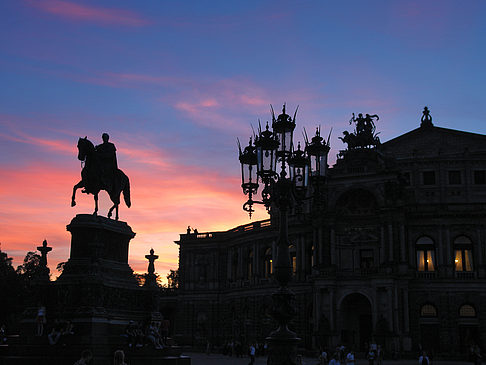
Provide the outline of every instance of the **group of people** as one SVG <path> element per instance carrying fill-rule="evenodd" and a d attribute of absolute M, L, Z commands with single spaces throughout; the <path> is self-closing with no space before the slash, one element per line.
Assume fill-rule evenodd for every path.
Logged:
<path fill-rule="evenodd" d="M 74 327 L 71 321 L 69 320 L 62 322 L 58 319 L 56 319 L 53 324 L 50 331 L 47 336 L 48 342 L 51 345 L 66 344 L 70 338 L 74 335 Z M 44 335 L 45 328 L 47 323 L 46 306 L 40 305 L 37 310 L 36 323 L 36 336 L 40 337 Z"/>
<path fill-rule="evenodd" d="M 127 340 L 127 344 L 129 348 L 138 348 L 148 344 L 152 345 L 156 349 L 162 349 L 167 345 L 168 333 L 168 321 L 156 322 L 152 321 L 143 326 L 138 321 L 137 323 L 131 320 L 126 328 L 124 336 Z"/>
<path fill-rule="evenodd" d="M 49 344 L 52 345 L 59 345 L 57 344 L 65 345 L 69 342 L 70 338 L 74 335 L 74 327 L 71 321 L 67 321 L 63 323 L 58 320 L 56 320 L 53 325 L 50 332 L 47 336 Z"/>
<path fill-rule="evenodd" d="M 81 355 L 80 359 L 73 364 L 76 365 L 89 365 L 93 357 L 92 351 L 88 350 L 84 350 Z M 113 364 L 116 365 L 128 365 L 125 361 L 125 355 L 123 351 L 124 350 L 117 350 L 114 352 L 113 359 Z"/>
<path fill-rule="evenodd" d="M 326 349 L 321 349 L 319 356 L 319 365 L 343 365 L 345 364 L 350 365 L 355 365 L 355 354 L 352 349 L 348 349 L 344 346 L 339 346 L 335 348 L 332 354 L 329 354 Z"/>
<path fill-rule="evenodd" d="M 234 341 L 229 341 L 224 344 L 222 350 L 222 354 L 228 356 L 240 358 L 246 356 L 244 355 L 248 355 L 254 360 L 258 356 L 262 356 L 266 354 L 267 347 L 267 343 L 252 342 L 248 347 L 244 346 L 242 342 L 238 340 L 232 340 Z M 208 346 L 207 351 L 208 354 Z"/>

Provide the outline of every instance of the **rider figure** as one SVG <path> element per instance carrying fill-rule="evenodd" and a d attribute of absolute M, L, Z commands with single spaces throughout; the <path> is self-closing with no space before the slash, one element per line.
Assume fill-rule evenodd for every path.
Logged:
<path fill-rule="evenodd" d="M 113 183 L 116 175 L 115 174 L 118 169 L 117 165 L 116 152 L 116 148 L 114 144 L 109 141 L 109 136 L 107 133 L 103 133 L 102 137 L 103 143 L 95 147 L 100 162 L 101 170 L 101 181 L 103 186 L 109 191 L 111 191 L 113 187 Z"/>

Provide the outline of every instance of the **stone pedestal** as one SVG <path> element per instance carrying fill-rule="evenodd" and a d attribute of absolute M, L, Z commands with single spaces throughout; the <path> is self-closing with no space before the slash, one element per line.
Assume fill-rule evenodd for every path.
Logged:
<path fill-rule="evenodd" d="M 75 217 L 67 227 L 72 236 L 70 257 L 64 268 L 63 272 L 55 282 L 48 282 L 46 289 L 47 327 L 51 327 L 56 319 L 62 322 L 71 321 L 74 327 L 74 333 L 63 347 L 48 345 L 46 336 L 34 338 L 36 307 L 26 314 L 26 330 L 22 337 L 25 343 L 11 349 L 9 358 L 4 364 L 14 364 L 16 359 L 20 359 L 23 364 L 72 364 L 80 355 L 83 350 L 90 349 L 93 354 L 92 365 L 110 364 L 117 349 L 125 350 L 128 362 L 132 364 L 190 364 L 190 359 L 180 356 L 180 349 L 174 347 L 156 350 L 149 347 L 135 350 L 127 347 L 127 340 L 123 336 L 130 320 L 144 324 L 161 322 L 161 315 L 158 310 L 159 290 L 157 286 L 148 288 L 139 286 L 128 263 L 129 242 L 136 235 L 126 223 L 97 216 L 82 214 Z"/>
<path fill-rule="evenodd" d="M 133 272 L 128 263 L 129 242 L 136 235 L 127 223 L 97 216 L 83 214 L 75 217 L 67 227 L 72 236 L 70 257 L 64 268 L 63 272 L 58 280 L 59 283 L 74 282 L 78 280 L 101 283 L 110 286 L 128 288 L 137 288 L 137 283 L 133 276 Z"/>

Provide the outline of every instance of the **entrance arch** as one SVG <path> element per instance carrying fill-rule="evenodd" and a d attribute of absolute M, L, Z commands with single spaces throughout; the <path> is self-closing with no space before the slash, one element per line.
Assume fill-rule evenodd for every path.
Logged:
<path fill-rule="evenodd" d="M 367 351 L 367 346 L 371 341 L 373 329 L 372 320 L 372 307 L 368 298 L 362 294 L 358 293 L 352 293 L 343 298 L 340 305 L 340 339 L 342 344 L 348 347 L 352 348 L 356 351 Z"/>

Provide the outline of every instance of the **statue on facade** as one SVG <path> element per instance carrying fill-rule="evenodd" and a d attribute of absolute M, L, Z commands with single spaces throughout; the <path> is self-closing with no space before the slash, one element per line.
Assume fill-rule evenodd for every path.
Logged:
<path fill-rule="evenodd" d="M 73 187 L 71 206 L 76 206 L 75 198 L 76 190 L 83 187 L 82 193 L 93 194 L 95 202 L 95 210 L 93 215 L 97 215 L 98 209 L 98 195 L 101 190 L 105 190 L 109 195 L 113 205 L 108 212 L 108 218 L 111 218 L 114 208 L 116 212 L 115 219 L 119 220 L 118 209 L 120 202 L 120 195 L 122 191 L 127 208 L 131 206 L 129 180 L 122 170 L 118 169 L 116 155 L 116 149 L 114 144 L 109 141 L 109 134 L 105 133 L 102 135 L 103 143 L 95 147 L 92 142 L 86 138 L 79 138 L 77 146 L 78 148 L 78 159 L 85 162 L 81 172 L 81 181 Z"/>
<path fill-rule="evenodd" d="M 351 132 L 345 131 L 343 133 L 344 137 L 339 137 L 342 141 L 348 145 L 348 149 L 363 148 L 372 146 L 376 146 L 380 144 L 378 133 L 375 133 L 376 127 L 374 123 L 374 119 L 379 120 L 378 115 L 373 115 L 367 114 L 363 117 L 363 113 L 359 113 L 357 118 L 354 113 L 351 119 L 349 122 L 350 124 L 355 123 L 355 131 L 350 133 Z"/>

